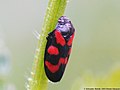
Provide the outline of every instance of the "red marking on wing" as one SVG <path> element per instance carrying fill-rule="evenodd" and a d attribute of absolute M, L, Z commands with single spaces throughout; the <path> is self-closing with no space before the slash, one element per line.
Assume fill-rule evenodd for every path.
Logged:
<path fill-rule="evenodd" d="M 65 41 L 65 40 L 59 31 L 56 30 L 55 32 L 56 42 L 61 45 L 64 46 L 66 42 Z"/>
<path fill-rule="evenodd" d="M 66 56 L 64 64 L 67 64 L 68 60 L 68 58 Z"/>
<path fill-rule="evenodd" d="M 45 64 L 49 70 L 53 73 L 56 73 L 54 72 L 58 71 L 59 67 L 59 65 L 52 65 L 50 62 L 46 61 L 45 60 Z"/>
<path fill-rule="evenodd" d="M 68 42 L 67 43 L 67 44 L 69 47 L 72 43 L 74 37 L 74 33 L 70 38 Z"/>
<path fill-rule="evenodd" d="M 58 55 L 59 53 L 58 48 L 54 46 L 51 45 L 51 47 L 50 45 L 47 51 L 50 55 Z"/>
<path fill-rule="evenodd" d="M 57 72 L 58 71 L 61 64 L 67 64 L 67 60 L 68 62 L 67 58 L 63 59 L 65 58 L 60 58 L 59 62 L 57 63 L 59 64 L 54 65 L 52 64 L 46 60 L 45 63 L 45 64 L 49 70 L 53 73 Z"/>
<path fill-rule="evenodd" d="M 67 58 L 67 56 L 64 60 L 64 58 L 60 58 L 60 62 L 58 63 L 63 64 L 67 64 L 67 60 L 68 62 Z"/>
<path fill-rule="evenodd" d="M 70 55 L 72 49 L 70 48 L 68 52 L 68 55 Z"/>

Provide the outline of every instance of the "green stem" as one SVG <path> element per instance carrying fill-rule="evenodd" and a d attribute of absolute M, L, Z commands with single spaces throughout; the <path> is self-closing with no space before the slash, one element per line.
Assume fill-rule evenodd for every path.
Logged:
<path fill-rule="evenodd" d="M 40 38 L 38 42 L 38 49 L 36 51 L 35 60 L 34 58 L 34 63 L 31 74 L 31 78 L 27 79 L 29 80 L 29 85 L 27 86 L 28 90 L 46 90 L 47 88 L 48 80 L 45 74 L 44 69 L 44 54 L 46 43 L 46 38 L 49 32 L 50 32 L 55 29 L 55 26 L 57 22 L 58 18 L 64 14 L 64 12 L 67 2 L 67 0 L 50 0 L 48 6 L 44 20 L 44 21 L 41 34 L 40 33 Z"/>

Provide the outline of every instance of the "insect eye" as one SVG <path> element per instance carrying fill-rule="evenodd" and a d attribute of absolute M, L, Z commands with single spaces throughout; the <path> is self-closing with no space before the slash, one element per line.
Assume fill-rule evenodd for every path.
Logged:
<path fill-rule="evenodd" d="M 58 22 L 59 23 L 61 24 L 65 22 L 64 21 L 63 19 L 59 19 Z"/>

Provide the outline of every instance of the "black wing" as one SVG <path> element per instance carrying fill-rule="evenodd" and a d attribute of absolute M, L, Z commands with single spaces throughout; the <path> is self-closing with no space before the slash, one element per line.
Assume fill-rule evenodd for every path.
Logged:
<path fill-rule="evenodd" d="M 56 43 L 56 39 L 54 34 L 55 30 L 49 34 L 47 38 L 47 42 L 45 50 L 44 61 L 45 72 L 49 80 L 50 80 L 54 82 L 56 82 L 60 81 L 63 75 L 67 62 L 67 61 L 69 57 L 68 53 L 71 47 L 72 46 L 67 46 L 67 44 L 63 45 L 65 46 L 61 46 L 61 45 Z M 50 55 L 47 50 L 48 50 L 48 49 L 51 45 L 56 47 L 58 49 L 59 53 L 58 55 Z"/>

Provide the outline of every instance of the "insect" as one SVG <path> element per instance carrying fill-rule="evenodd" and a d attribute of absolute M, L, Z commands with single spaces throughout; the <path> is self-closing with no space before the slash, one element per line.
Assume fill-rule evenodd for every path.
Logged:
<path fill-rule="evenodd" d="M 44 62 L 44 66 L 46 75 L 50 81 L 55 82 L 56 82 L 60 81 L 62 77 L 65 70 L 66 65 L 68 62 L 69 57 L 71 52 L 72 43 L 74 36 L 75 30 L 70 20 L 65 16 L 61 16 L 59 19 L 57 24 L 55 30 L 54 30 L 48 34 L 46 48 L 45 47 Z"/>

